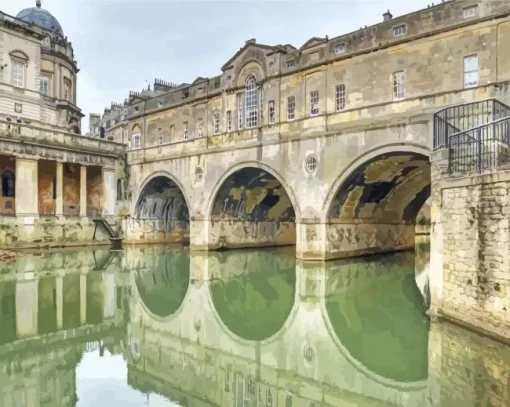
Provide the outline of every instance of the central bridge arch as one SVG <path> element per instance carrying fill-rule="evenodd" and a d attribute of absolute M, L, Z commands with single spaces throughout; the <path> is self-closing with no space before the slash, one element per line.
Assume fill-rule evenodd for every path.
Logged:
<path fill-rule="evenodd" d="M 221 176 L 211 190 L 209 201 L 206 206 L 206 214 L 209 224 L 209 249 L 259 247 L 290 245 L 296 245 L 296 221 L 299 217 L 299 208 L 294 193 L 286 181 L 270 167 L 262 163 L 250 161 L 240 163 L 231 168 Z"/>

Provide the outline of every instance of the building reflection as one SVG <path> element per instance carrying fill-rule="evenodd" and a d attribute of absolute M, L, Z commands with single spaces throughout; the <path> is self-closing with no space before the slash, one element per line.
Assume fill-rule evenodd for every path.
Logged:
<path fill-rule="evenodd" d="M 112 347 L 123 338 L 125 329 L 125 303 L 128 288 L 120 270 L 120 258 L 112 252 L 101 250 L 76 252 L 66 251 L 24 256 L 13 263 L 0 263 L 2 274 L 0 278 L 0 405 L 7 407 L 58 406 L 76 406 L 76 367 L 86 350 L 107 346 Z"/>

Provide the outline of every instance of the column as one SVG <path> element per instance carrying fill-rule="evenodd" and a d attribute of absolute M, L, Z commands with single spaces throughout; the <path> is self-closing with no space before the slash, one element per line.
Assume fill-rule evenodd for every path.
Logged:
<path fill-rule="evenodd" d="M 63 214 L 63 163 L 57 162 L 56 165 L 56 210 L 55 212 L 56 216 L 62 216 Z"/>
<path fill-rule="evenodd" d="M 63 278 L 65 278 L 61 275 L 57 275 L 56 280 L 56 307 L 57 329 L 60 329 L 59 330 L 63 328 Z"/>
<path fill-rule="evenodd" d="M 116 186 L 114 171 L 109 169 L 103 169 L 103 191 L 104 195 L 103 206 L 103 211 L 104 215 L 109 216 L 113 216 L 115 213 Z"/>
<path fill-rule="evenodd" d="M 80 274 L 80 321 L 82 325 L 86 324 L 87 320 L 87 274 L 82 271 L 82 274 Z"/>
<path fill-rule="evenodd" d="M 16 203 L 16 214 L 21 215 L 38 216 L 38 161 L 33 159 L 17 158 L 16 161 L 15 187 Z"/>
<path fill-rule="evenodd" d="M 82 217 L 86 217 L 87 215 L 87 169 L 85 166 L 81 166 L 80 169 L 80 216 Z"/>

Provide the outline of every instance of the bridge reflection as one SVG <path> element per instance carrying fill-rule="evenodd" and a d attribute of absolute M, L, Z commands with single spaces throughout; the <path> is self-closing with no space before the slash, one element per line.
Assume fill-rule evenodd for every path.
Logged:
<path fill-rule="evenodd" d="M 134 290 L 131 299 L 131 321 L 128 328 L 131 347 L 127 354 L 130 383 L 145 390 L 152 382 L 155 390 L 186 405 L 195 397 L 216 405 L 289 405 L 300 400 L 319 403 L 324 399 L 354 401 L 370 405 L 428 405 L 427 377 L 428 367 L 427 331 L 428 327 L 424 304 L 415 282 L 414 253 L 400 253 L 396 256 L 326 263 L 296 262 L 292 249 L 275 249 L 262 251 L 211 252 L 192 255 L 189 286 L 181 306 L 174 306 L 175 313 L 162 318 L 152 313 L 149 305 L 144 303 L 144 291 Z M 132 260 L 146 258 L 146 253 L 131 253 Z M 143 272 L 143 264 L 137 264 L 137 273 Z M 146 273 L 155 273 L 148 264 Z M 172 256 L 171 251 L 166 251 L 162 256 Z M 139 286 L 135 276 L 132 284 Z"/>

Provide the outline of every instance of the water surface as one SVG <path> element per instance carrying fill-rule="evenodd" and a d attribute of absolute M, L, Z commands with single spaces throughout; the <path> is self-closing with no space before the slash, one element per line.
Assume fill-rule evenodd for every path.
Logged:
<path fill-rule="evenodd" d="M 0 263 L 0 405 L 5 407 L 62 406 L 98 407 L 151 406 L 315 407 L 326 406 L 443 406 L 448 407 L 509 406 L 510 351 L 507 347 L 448 324 L 431 323 L 425 313 L 428 307 L 428 245 L 423 243 L 413 252 L 326 263 L 296 261 L 293 249 L 252 250 L 191 254 L 179 247 L 159 246 L 129 248 L 123 252 L 90 249 L 27 253 L 13 263 Z"/>

